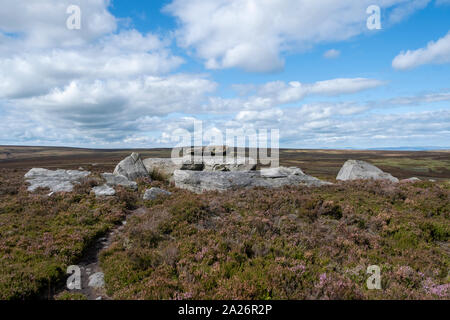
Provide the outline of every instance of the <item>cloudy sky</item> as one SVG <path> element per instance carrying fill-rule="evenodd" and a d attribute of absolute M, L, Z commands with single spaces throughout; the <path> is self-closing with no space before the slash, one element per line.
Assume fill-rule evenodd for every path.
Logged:
<path fill-rule="evenodd" d="M 195 120 L 203 120 L 203 129 L 213 131 L 279 129 L 281 147 L 308 148 L 450 147 L 450 0 L 178 0 L 156 1 L 118 0 L 2 0 L 0 7 L 0 144 L 93 147 L 101 148 L 174 146 L 179 129 L 192 130 Z M 381 30 L 369 30 L 367 8 L 372 5 L 381 7 Z M 81 29 L 68 29 L 69 5 L 77 5 L 81 10 Z"/>

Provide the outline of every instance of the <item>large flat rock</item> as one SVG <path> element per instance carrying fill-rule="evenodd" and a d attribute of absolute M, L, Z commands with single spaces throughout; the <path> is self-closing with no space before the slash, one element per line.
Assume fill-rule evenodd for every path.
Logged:
<path fill-rule="evenodd" d="M 33 192 L 39 188 L 49 188 L 53 192 L 69 192 L 73 191 L 74 184 L 79 183 L 85 178 L 90 175 L 90 171 L 66 170 L 51 170 L 40 168 L 34 168 L 25 174 L 25 178 L 30 185 L 28 188 L 28 191 Z"/>
<path fill-rule="evenodd" d="M 186 189 L 197 193 L 201 193 L 207 191 L 224 191 L 232 189 L 260 187 L 275 188 L 286 186 L 304 185 L 309 186 L 318 186 L 325 185 L 330 183 L 322 181 L 314 177 L 304 174 L 296 168 L 280 168 L 277 174 L 274 175 L 267 171 L 263 172 L 257 171 L 245 171 L 241 172 L 237 171 L 196 171 L 176 170 L 174 173 L 174 179 L 175 185 L 179 188 Z"/>
<path fill-rule="evenodd" d="M 386 180 L 397 183 L 399 180 L 388 173 L 384 172 L 380 169 L 373 165 L 364 161 L 358 160 L 348 160 L 343 166 L 340 170 L 337 176 L 336 180 L 346 181 L 351 180 Z"/>

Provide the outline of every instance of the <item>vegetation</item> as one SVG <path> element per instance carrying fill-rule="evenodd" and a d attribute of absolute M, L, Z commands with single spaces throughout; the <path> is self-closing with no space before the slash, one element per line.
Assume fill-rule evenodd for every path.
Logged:
<path fill-rule="evenodd" d="M 45 289 L 51 289 L 65 274 L 67 266 L 75 263 L 82 255 L 85 249 L 97 238 L 103 235 L 124 218 L 126 203 L 122 197 L 100 200 L 96 199 L 90 192 L 93 181 L 88 181 L 77 187 L 73 193 L 65 194 L 55 194 L 49 198 L 44 190 L 35 194 L 29 194 L 23 182 L 23 173 L 2 170 L 0 177 L 0 299 L 25 299 L 38 296 Z"/>
<path fill-rule="evenodd" d="M 146 204 L 146 212 L 130 218 L 125 229 L 101 256 L 101 265 L 104 271 L 109 296 L 120 299 L 450 299 L 449 256 L 449 240 L 450 188 L 448 183 L 439 185 L 427 182 L 396 185 L 384 182 L 354 182 L 319 188 L 284 188 L 276 191 L 260 189 L 234 191 L 221 194 L 213 192 L 201 195 L 178 191 L 168 198 Z M 371 265 L 380 265 L 382 278 L 382 290 L 367 290 L 367 267 Z"/>
<path fill-rule="evenodd" d="M 93 172 L 91 177 L 71 193 L 48 196 L 48 189 L 31 194 L 27 192 L 23 176 L 30 166 L 41 166 L 36 162 L 6 161 L 0 171 L 0 299 L 27 299 L 41 297 L 64 280 L 66 267 L 78 262 L 93 242 L 106 234 L 128 216 L 125 227 L 115 234 L 108 249 L 101 252 L 101 267 L 105 275 L 108 296 L 118 299 L 450 299 L 449 244 L 450 185 L 448 181 L 391 184 L 384 182 L 352 182 L 317 188 L 292 187 L 275 190 L 255 189 L 198 195 L 175 188 L 164 181 L 162 176 L 155 174 L 153 182 L 143 179 L 138 182 L 138 193 L 119 188 L 116 197 L 96 198 L 89 190 L 99 182 L 99 172 L 111 172 L 116 161 L 105 152 L 103 162 L 93 158 L 56 158 L 49 160 L 59 167 L 75 169 L 81 166 Z M 310 174 L 316 174 L 308 168 L 314 166 L 321 177 L 332 181 L 343 161 L 339 152 L 324 152 L 318 161 L 310 162 L 319 152 L 307 151 L 301 152 L 286 150 L 281 162 L 285 165 L 298 165 Z M 430 167 L 429 177 L 440 171 L 440 178 L 449 174 L 447 157 L 436 153 L 432 162 L 409 164 L 411 171 L 393 155 L 379 166 L 394 167 L 398 160 L 398 178 L 413 176 L 414 166 Z M 381 267 L 382 290 L 367 290 L 367 268 L 370 264 Z M 144 202 L 141 197 L 144 190 L 153 185 L 173 192 L 172 196 Z M 65 291 L 55 295 L 54 299 L 75 300 L 87 298 L 82 295 Z M 363 159 L 374 154 L 356 153 L 345 157 Z M 81 161 L 101 163 L 95 166 Z"/>

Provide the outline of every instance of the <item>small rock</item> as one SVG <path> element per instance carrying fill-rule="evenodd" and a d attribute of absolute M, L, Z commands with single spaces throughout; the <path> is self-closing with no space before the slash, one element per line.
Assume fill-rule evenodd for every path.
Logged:
<path fill-rule="evenodd" d="M 104 275 L 102 272 L 98 272 L 96 273 L 95 273 L 90 276 L 89 277 L 89 281 L 88 285 L 89 287 L 98 288 L 103 288 L 105 284 L 104 281 Z"/>
<path fill-rule="evenodd" d="M 168 196 L 172 194 L 172 193 L 162 189 L 154 187 L 152 187 L 152 188 L 145 191 L 143 198 L 145 200 L 154 200 L 161 196 Z"/>
<path fill-rule="evenodd" d="M 99 186 L 92 188 L 92 190 L 95 194 L 97 197 L 102 196 L 114 196 L 116 193 L 114 189 L 105 184 L 106 185 Z"/>
<path fill-rule="evenodd" d="M 116 186 L 118 185 L 130 188 L 134 190 L 138 190 L 138 186 L 136 182 L 132 181 L 131 181 L 126 177 L 122 175 L 116 175 L 109 173 L 103 173 L 102 176 L 106 181 L 106 185 L 111 186 Z"/>
<path fill-rule="evenodd" d="M 102 297 L 100 296 L 95 299 L 97 300 L 102 300 Z"/>

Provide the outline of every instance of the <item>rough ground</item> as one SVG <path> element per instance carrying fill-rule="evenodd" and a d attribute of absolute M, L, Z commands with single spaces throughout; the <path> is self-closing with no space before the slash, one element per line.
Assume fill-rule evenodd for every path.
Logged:
<path fill-rule="evenodd" d="M 257 189 L 249 191 L 236 190 L 220 194 L 215 192 L 197 195 L 173 187 L 164 182 L 139 180 L 137 193 L 120 187 L 116 197 L 101 199 L 90 194 L 91 186 L 98 184 L 101 172 L 112 172 L 114 167 L 129 151 L 107 151 L 96 154 L 92 151 L 61 150 L 56 154 L 40 149 L 15 151 L 9 148 L 9 159 L 0 160 L 0 299 L 54 298 L 59 299 L 94 299 L 99 296 L 105 299 L 188 299 L 192 298 L 301 299 L 449 299 L 449 242 L 450 186 L 448 180 L 449 154 L 444 152 L 429 153 L 355 152 L 351 154 L 317 151 L 283 151 L 281 164 L 298 165 L 307 173 L 332 182 L 344 160 L 352 158 L 390 164 L 380 168 L 400 178 L 415 176 L 437 178 L 441 182 L 434 183 L 426 181 L 396 185 L 384 182 L 350 182 L 318 188 L 295 187 L 272 190 Z M 71 193 L 48 196 L 48 189 L 29 195 L 23 176 L 31 167 L 77 169 L 81 166 L 94 174 Z M 67 265 L 77 264 L 105 274 L 106 287 L 104 292 L 65 292 L 60 285 L 65 283 Z M 382 272 L 382 290 L 366 290 L 366 267 L 371 264 L 380 265 Z M 172 196 L 152 201 L 143 201 L 141 197 L 147 187 L 160 187 L 171 192 Z M 161 156 L 165 151 L 157 150 L 143 155 Z M 426 175 L 417 174 L 419 168 L 427 168 Z M 398 167 L 397 173 L 388 169 Z M 121 225 L 127 217 L 127 225 Z"/>

